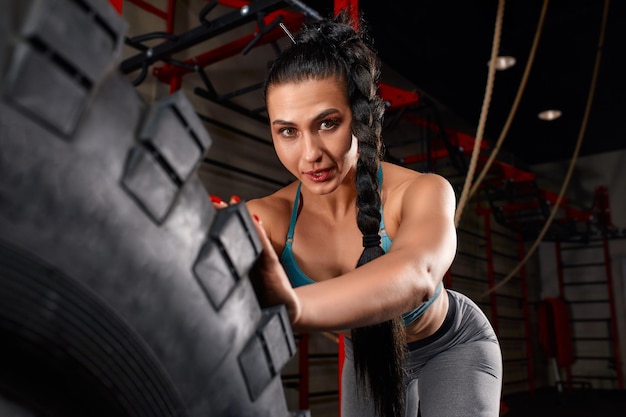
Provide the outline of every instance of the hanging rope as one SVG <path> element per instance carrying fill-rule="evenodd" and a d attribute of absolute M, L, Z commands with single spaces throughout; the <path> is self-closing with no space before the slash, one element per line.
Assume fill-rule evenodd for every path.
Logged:
<path fill-rule="evenodd" d="M 554 218 L 569 184 L 579 153 L 586 130 L 596 87 L 603 47 L 610 0 L 605 0 L 601 27 L 593 72 L 588 96 L 585 111 L 574 152 L 568 170 L 557 199 L 545 224 L 538 237 L 522 260 L 505 278 L 492 288 L 480 296 L 482 298 L 492 293 L 501 287 L 514 277 L 514 276 L 535 251 L 545 235 Z"/>
<path fill-rule="evenodd" d="M 459 221 L 464 209 L 467 200 L 469 191 L 480 151 L 480 147 L 482 140 L 487 115 L 493 89 L 493 84 L 495 76 L 495 60 L 499 52 L 499 47 L 505 0 L 499 0 L 494 32 L 491 55 L 488 68 L 488 76 L 484 99 L 471 158 L 470 163 L 465 181 L 456 211 L 455 216 L 455 226 L 458 226 Z"/>
<path fill-rule="evenodd" d="M 472 197 L 482 182 L 486 174 L 489 170 L 499 151 L 506 135 L 507 135 L 511 124 L 515 115 L 525 89 L 530 72 L 536 53 L 536 51 L 544 24 L 546 12 L 548 6 L 549 0 L 544 0 L 542 9 L 537 29 L 535 34 L 528 61 L 525 68 L 524 73 L 513 104 L 511 110 L 500 135 L 492 152 L 477 179 L 472 186 L 468 195 L 468 199 Z"/>

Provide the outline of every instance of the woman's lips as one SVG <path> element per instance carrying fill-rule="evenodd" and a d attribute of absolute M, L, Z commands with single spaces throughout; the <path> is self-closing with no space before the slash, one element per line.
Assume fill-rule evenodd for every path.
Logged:
<path fill-rule="evenodd" d="M 322 182 L 326 181 L 329 177 L 332 170 L 326 169 L 322 170 L 314 170 L 306 172 L 305 175 L 307 178 L 313 182 Z"/>

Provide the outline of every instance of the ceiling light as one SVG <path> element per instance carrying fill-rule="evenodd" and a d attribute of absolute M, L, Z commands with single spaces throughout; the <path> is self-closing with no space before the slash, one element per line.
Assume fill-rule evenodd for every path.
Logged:
<path fill-rule="evenodd" d="M 510 68 L 516 64 L 516 60 L 515 57 L 506 55 L 508 56 L 499 56 L 495 58 L 495 66 L 496 70 L 501 70 L 499 71 L 505 70 Z"/>
<path fill-rule="evenodd" d="M 542 120 L 549 121 L 551 121 L 557 119 L 562 116 L 562 112 L 559 110 L 554 109 L 550 109 L 541 112 L 538 114 L 538 118 Z"/>

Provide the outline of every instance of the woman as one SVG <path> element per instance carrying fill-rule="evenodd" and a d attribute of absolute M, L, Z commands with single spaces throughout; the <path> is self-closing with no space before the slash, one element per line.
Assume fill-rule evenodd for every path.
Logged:
<path fill-rule="evenodd" d="M 265 95 L 274 148 L 282 164 L 294 175 L 296 181 L 270 195 L 246 202 L 265 248 L 252 277 L 262 287 L 259 297 L 265 304 L 285 303 L 295 331 L 339 331 L 351 329 L 346 342 L 346 355 L 342 378 L 342 417 L 393 416 L 416 416 L 419 402 L 421 416 L 498 416 L 501 386 L 501 354 L 497 338 L 485 315 L 473 302 L 460 293 L 443 288 L 442 279 L 456 256 L 456 232 L 454 224 L 455 196 L 451 185 L 439 175 L 419 172 L 381 161 L 383 145 L 381 135 L 384 106 L 376 90 L 380 72 L 379 61 L 364 30 L 365 22 L 359 21 L 360 34 L 344 12 L 335 18 L 308 24 L 295 36 L 295 42 L 276 59 L 266 80 Z"/>

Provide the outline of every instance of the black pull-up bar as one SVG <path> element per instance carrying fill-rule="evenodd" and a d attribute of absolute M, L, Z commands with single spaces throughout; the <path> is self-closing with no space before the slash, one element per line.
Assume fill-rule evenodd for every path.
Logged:
<path fill-rule="evenodd" d="M 153 47 L 148 48 L 125 60 L 120 65 L 120 69 L 122 73 L 127 74 L 136 70 L 147 67 L 153 63 L 161 60 L 168 59 L 172 55 L 251 21 L 255 19 L 257 14 L 261 12 L 267 13 L 281 8 L 291 3 L 281 0 L 258 0 L 251 3 L 245 7 L 225 14 L 211 21 L 205 17 L 212 8 L 206 10 L 202 15 L 202 24 L 183 33 L 178 35 L 173 39 L 162 43 Z"/>

